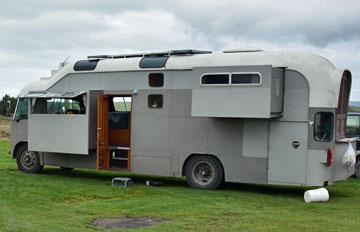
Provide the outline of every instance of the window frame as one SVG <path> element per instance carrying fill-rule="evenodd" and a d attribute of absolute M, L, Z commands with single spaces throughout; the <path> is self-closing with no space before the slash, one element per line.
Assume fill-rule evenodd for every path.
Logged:
<path fill-rule="evenodd" d="M 163 94 L 149 94 L 147 98 L 147 104 L 149 109 L 162 109 L 164 106 L 164 98 Z M 151 107 L 150 102 L 150 97 L 153 96 L 161 96 L 161 106 L 159 107 Z"/>
<path fill-rule="evenodd" d="M 313 138 L 315 142 L 322 143 L 330 143 L 332 142 L 334 138 L 335 120 L 335 116 L 334 112 L 324 111 L 319 111 L 314 114 L 314 121 L 313 134 Z M 330 114 L 331 114 L 332 118 L 331 116 L 331 138 L 329 140 L 323 141 L 317 139 L 315 135 L 316 133 L 316 116 L 319 114 L 325 114 L 323 113 Z"/>
<path fill-rule="evenodd" d="M 66 112 L 74 110 L 73 108 L 65 109 L 65 101 L 68 100 L 74 101 L 79 103 L 79 106 L 80 110 L 78 110 L 78 113 L 72 115 L 86 115 L 88 111 L 87 108 L 86 104 L 83 97 L 81 97 L 81 100 L 85 111 L 81 111 L 81 106 L 80 99 L 76 101 L 77 96 L 72 98 L 56 97 L 48 97 L 32 98 L 30 99 L 31 105 L 30 113 L 33 115 L 68 115 L 70 114 Z M 37 103 L 38 99 L 42 99 L 46 101 L 46 113 L 39 113 L 35 111 L 35 107 Z M 62 108 L 63 106 L 65 111 L 60 113 L 60 108 Z M 57 107 L 58 107 L 55 112 L 54 110 L 57 103 Z M 48 104 L 48 103 L 50 103 L 50 108 Z M 60 102 L 55 102 L 58 100 Z M 73 105 L 73 104 L 74 103 L 70 104 Z"/>
<path fill-rule="evenodd" d="M 165 74 L 162 72 L 151 72 L 147 74 L 148 78 L 148 86 L 151 88 L 160 88 L 164 87 L 165 81 Z M 160 86 L 151 86 L 150 81 L 150 75 L 154 75 L 154 74 L 158 75 L 161 74 L 162 76 L 162 85 Z"/>
<path fill-rule="evenodd" d="M 355 137 L 359 136 L 360 133 L 360 115 L 347 115 L 346 122 L 346 137 Z M 349 129 L 347 121 L 349 117 L 355 117 L 357 120 L 356 119 L 357 123 L 354 128 L 355 128 L 356 131 L 359 131 L 359 132 L 354 134 L 350 134 L 348 131 L 348 127 Z"/>
<path fill-rule="evenodd" d="M 13 120 L 28 120 L 29 116 L 29 107 L 30 109 L 29 104 L 30 100 L 27 98 L 23 98 L 19 97 L 17 101 L 13 117 Z M 17 114 L 18 110 L 20 110 L 20 107 L 25 106 L 25 104 L 23 105 L 21 105 L 20 101 L 26 101 L 26 113 L 25 118 L 20 117 L 21 114 Z"/>
<path fill-rule="evenodd" d="M 259 72 L 231 72 L 230 75 L 230 85 L 235 86 L 261 86 L 262 84 L 262 74 Z M 236 84 L 232 83 L 232 76 L 235 74 L 245 75 L 248 74 L 257 74 L 259 77 L 259 83 L 247 83 L 241 84 L 243 83 L 238 83 Z"/>
<path fill-rule="evenodd" d="M 200 80 L 200 86 L 229 86 L 231 82 L 230 81 L 231 77 L 231 73 L 229 72 L 220 72 L 218 73 L 205 73 L 201 75 Z M 228 75 L 228 82 L 226 85 L 225 83 L 221 84 L 203 84 L 202 81 L 203 77 L 207 75 Z"/>
<path fill-rule="evenodd" d="M 262 86 L 263 82 L 262 74 L 259 72 L 220 72 L 218 73 L 205 73 L 201 75 L 200 80 L 200 86 Z M 259 76 L 260 80 L 260 82 L 258 83 L 253 83 L 237 84 L 233 84 L 232 82 L 232 78 L 233 74 L 256 74 Z M 206 76 L 207 75 L 228 75 L 229 79 L 227 84 L 203 84 L 202 81 L 204 76 Z"/>

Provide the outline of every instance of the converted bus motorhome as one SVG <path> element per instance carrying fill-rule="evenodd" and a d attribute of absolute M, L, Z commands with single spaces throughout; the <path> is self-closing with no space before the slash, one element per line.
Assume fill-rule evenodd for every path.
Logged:
<path fill-rule="evenodd" d="M 44 165 L 53 165 L 65 168 L 93 168 L 99 170 L 107 169 L 162 176 L 185 176 L 189 186 L 200 188 L 216 188 L 223 182 L 284 184 L 318 186 L 345 179 L 354 174 L 354 167 L 343 163 L 342 159 L 349 144 L 353 147 L 356 141 L 345 139 L 346 116 L 351 84 L 351 71 L 337 69 L 326 59 L 318 55 L 302 52 L 247 50 L 217 52 L 190 50 L 175 50 L 167 52 L 137 54 L 89 56 L 88 59 L 61 65 L 59 69 L 52 72 L 52 76 L 25 86 L 20 94 L 12 126 L 11 152 L 22 172 L 40 172 Z"/>

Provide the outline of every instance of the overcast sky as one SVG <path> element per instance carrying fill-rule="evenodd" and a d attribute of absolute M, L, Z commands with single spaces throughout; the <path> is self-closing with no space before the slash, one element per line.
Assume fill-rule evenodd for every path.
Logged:
<path fill-rule="evenodd" d="M 126 0 L 61 0 L 56 1 L 42 0 L 33 0 L 13 1 L 2 0 L 0 7 L 0 97 L 6 93 L 15 96 L 22 86 L 27 83 L 49 75 L 51 69 L 57 68 L 58 64 L 69 56 L 71 60 L 81 59 L 93 54 L 114 54 L 145 51 L 156 51 L 187 48 L 217 50 L 255 47 L 267 50 L 275 50 L 284 49 L 313 51 L 326 57 L 338 67 L 351 69 L 353 77 L 351 100 L 360 100 L 360 0 L 304 1 L 295 1 L 203 0 L 179 0 L 175 1 L 165 0 L 142 1 Z"/>

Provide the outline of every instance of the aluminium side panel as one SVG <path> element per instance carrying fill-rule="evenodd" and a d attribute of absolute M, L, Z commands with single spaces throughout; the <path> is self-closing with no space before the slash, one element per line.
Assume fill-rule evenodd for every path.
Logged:
<path fill-rule="evenodd" d="M 306 182 L 307 158 L 308 128 L 308 122 L 293 122 L 271 121 L 270 126 L 269 153 L 269 162 L 268 179 L 269 183 L 280 184 L 289 184 L 304 185 Z"/>
<path fill-rule="evenodd" d="M 283 121 L 308 121 L 309 103 L 309 88 L 308 83 L 305 77 L 300 73 L 294 70 L 286 69 L 285 73 L 286 77 L 285 79 L 284 96 L 284 108 L 282 117 L 277 120 Z"/>
<path fill-rule="evenodd" d="M 263 65 L 261 66 L 241 66 L 219 67 L 202 67 L 194 68 L 193 77 L 198 80 L 198 84 L 194 87 L 192 95 L 192 101 L 191 116 L 198 117 L 221 117 L 244 118 L 271 118 L 271 87 L 272 65 Z M 253 72 L 261 74 L 261 84 L 238 84 L 230 85 L 226 84 L 220 85 L 200 85 L 202 75 L 212 73 L 255 73 Z"/>
<path fill-rule="evenodd" d="M 284 93 L 284 83 L 285 69 L 283 68 L 274 68 L 272 69 L 271 82 L 271 114 L 276 115 L 281 115 L 283 111 Z"/>
<path fill-rule="evenodd" d="M 132 165 L 132 172 L 144 174 L 148 174 L 166 176 L 171 176 L 172 157 L 169 148 L 169 131 L 170 127 L 169 108 L 169 91 L 162 89 L 152 89 L 150 90 L 139 90 L 137 94 L 133 96 L 132 103 L 132 123 L 131 143 Z M 148 107 L 148 96 L 152 94 L 163 94 L 163 104 L 162 108 L 157 108 L 153 109 Z"/>
<path fill-rule="evenodd" d="M 89 128 L 87 115 L 45 114 L 30 114 L 28 122 L 29 150 L 43 152 L 52 152 L 88 155 L 88 143 L 89 141 L 88 136 Z"/>

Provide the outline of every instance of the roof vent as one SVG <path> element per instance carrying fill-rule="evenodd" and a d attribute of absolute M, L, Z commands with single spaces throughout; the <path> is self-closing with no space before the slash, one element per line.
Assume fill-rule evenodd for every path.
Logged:
<path fill-rule="evenodd" d="M 160 52 L 139 53 L 130 54 L 110 55 L 98 55 L 88 56 L 88 59 L 114 59 L 125 58 L 144 57 L 161 57 L 180 56 L 190 55 L 201 54 L 209 54 L 213 52 L 211 51 L 203 50 L 183 49 L 185 50 L 175 50 Z"/>

